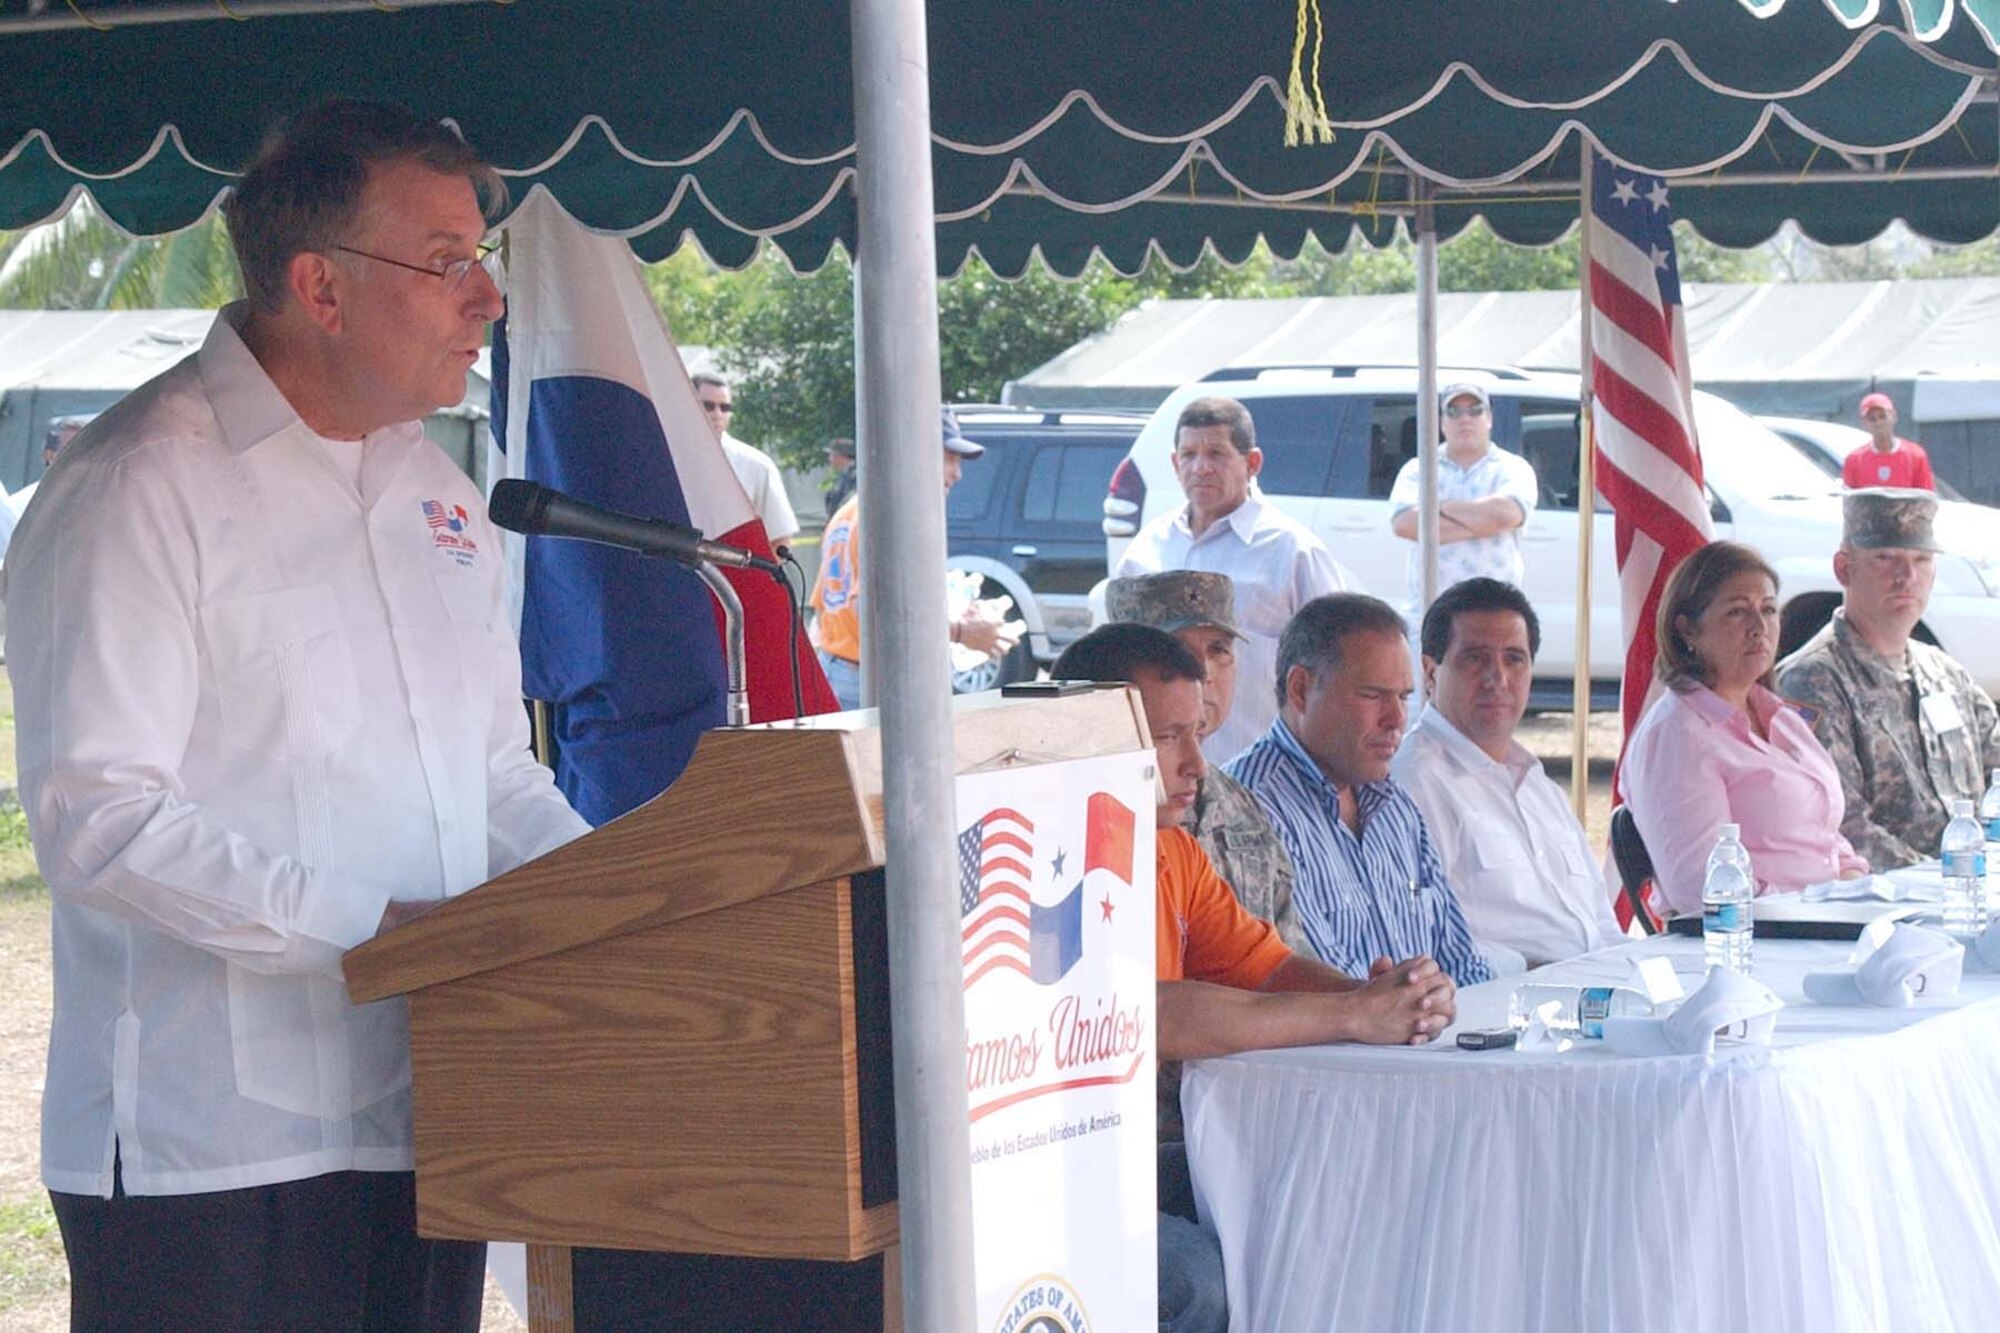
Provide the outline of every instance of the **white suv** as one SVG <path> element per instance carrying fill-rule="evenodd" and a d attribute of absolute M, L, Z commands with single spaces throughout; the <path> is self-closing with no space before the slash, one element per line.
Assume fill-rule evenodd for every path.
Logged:
<path fill-rule="evenodd" d="M 1399 469 L 1416 451 L 1415 370 L 1410 368 L 1286 367 L 1227 370 L 1173 392 L 1156 410 L 1114 475 L 1103 507 L 1111 568 L 1139 526 L 1185 503 L 1171 466 L 1175 421 L 1188 401 L 1213 394 L 1237 398 L 1251 411 L 1264 461 L 1260 482 L 1265 495 L 1320 536 L 1366 590 L 1400 607 L 1405 602 L 1410 543 L 1391 535 L 1388 494 Z M 1748 543 L 1765 555 L 1782 578 L 1783 653 L 1789 653 L 1826 622 L 1842 596 L 1830 566 L 1842 527 L 1839 487 L 1769 430 L 1719 397 L 1696 392 L 1696 416 L 1716 535 Z M 1538 700 L 1564 699 L 1574 657 L 1578 522 L 1578 377 L 1571 375 L 1451 369 L 1441 379 L 1478 379 L 1490 388 L 1495 442 L 1528 458 L 1540 479 L 1539 505 L 1520 533 L 1526 567 L 1525 589 L 1542 622 Z M 1966 665 L 1989 691 L 2000 695 L 2000 530 L 1987 506 L 1948 502 L 1941 504 L 1936 585 L 1919 636 L 1934 641 Z M 1594 517 L 1590 668 L 1599 702 L 1614 698 L 1623 660 L 1612 516 L 1600 501 Z"/>

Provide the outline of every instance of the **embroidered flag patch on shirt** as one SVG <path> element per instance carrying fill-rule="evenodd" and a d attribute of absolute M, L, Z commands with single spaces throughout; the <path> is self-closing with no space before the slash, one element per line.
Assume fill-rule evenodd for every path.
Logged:
<path fill-rule="evenodd" d="M 435 548 L 448 553 L 461 567 L 470 567 L 476 562 L 478 554 L 477 543 L 469 533 L 470 515 L 462 505 L 448 505 L 433 499 L 421 501 L 421 508 Z"/>

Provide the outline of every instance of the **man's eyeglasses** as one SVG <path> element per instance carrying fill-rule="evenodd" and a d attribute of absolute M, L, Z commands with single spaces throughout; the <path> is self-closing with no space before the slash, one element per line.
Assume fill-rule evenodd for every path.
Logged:
<path fill-rule="evenodd" d="M 720 414 L 733 414 L 733 402 L 723 401 L 700 400 L 700 404 L 704 411 L 714 412 Z"/>
<path fill-rule="evenodd" d="M 335 250 L 412 271 L 427 274 L 441 280 L 448 292 L 456 292 L 475 266 L 483 268 L 496 287 L 504 294 L 505 290 L 504 269 L 496 259 L 497 247 L 481 245 L 475 257 L 451 262 L 439 268 L 411 263 L 344 245 L 335 245 Z"/>
<path fill-rule="evenodd" d="M 1455 404 L 1447 405 L 1443 410 L 1445 416 L 1453 419 L 1477 417 L 1484 416 L 1488 410 L 1484 404 L 1472 403 L 1470 404 Z"/>

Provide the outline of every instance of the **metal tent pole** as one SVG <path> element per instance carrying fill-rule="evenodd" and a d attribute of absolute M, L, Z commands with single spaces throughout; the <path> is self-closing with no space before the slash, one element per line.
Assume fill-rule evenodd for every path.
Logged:
<path fill-rule="evenodd" d="M 868 385 L 866 337 L 860 313 L 864 303 L 861 255 L 857 252 L 851 258 L 851 293 L 854 341 L 854 387 L 856 408 L 854 473 L 856 494 L 866 490 L 868 479 L 864 461 L 870 456 L 866 424 L 862 408 Z M 859 608 L 859 703 L 864 709 L 877 705 L 877 685 L 872 658 L 875 635 L 872 603 L 864 597 Z"/>
<path fill-rule="evenodd" d="M 945 615 L 945 539 L 926 22 L 923 0 L 855 0 L 851 13 L 859 201 L 859 327 L 867 365 L 859 387 L 864 475 L 860 509 L 867 547 L 860 571 L 863 603 L 874 606 L 872 656 L 882 735 L 904 1328 L 929 1331 L 970 1329 L 975 1319 L 970 1210 L 970 1150 L 964 1082 L 964 1003 L 953 842 L 953 754 Z"/>
<path fill-rule="evenodd" d="M 1588 750 L 1592 675 L 1590 658 L 1593 536 L 1596 493 L 1594 470 L 1594 417 L 1590 223 L 1592 194 L 1592 145 L 1586 140 L 1580 141 L 1581 215 L 1579 237 L 1580 302 L 1579 349 L 1580 394 L 1579 417 L 1578 549 L 1575 644 L 1574 648 L 1571 798 L 1576 817 L 1587 824 L 1589 754 Z"/>
<path fill-rule="evenodd" d="M 1438 488 L 1439 424 L 1437 333 L 1438 265 L 1436 228 L 1429 181 L 1415 181 L 1416 207 L 1413 223 L 1416 237 L 1418 367 L 1417 388 L 1417 423 L 1419 470 L 1418 536 L 1421 561 L 1420 601 L 1416 611 L 1419 620 L 1438 594 L 1438 553 L 1440 525 Z"/>

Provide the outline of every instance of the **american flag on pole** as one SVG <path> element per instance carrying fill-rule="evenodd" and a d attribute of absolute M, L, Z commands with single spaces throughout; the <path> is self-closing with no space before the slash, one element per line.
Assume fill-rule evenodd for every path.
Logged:
<path fill-rule="evenodd" d="M 1625 665 L 1622 704 L 1625 735 L 1629 737 L 1647 701 L 1653 681 L 1656 611 L 1668 577 L 1684 557 L 1713 539 L 1692 407 L 1690 372 L 1667 186 L 1663 179 L 1625 169 L 1592 151 L 1586 298 L 1590 323 L 1597 487 L 1614 511 L 1615 552 L 1620 578 Z"/>

